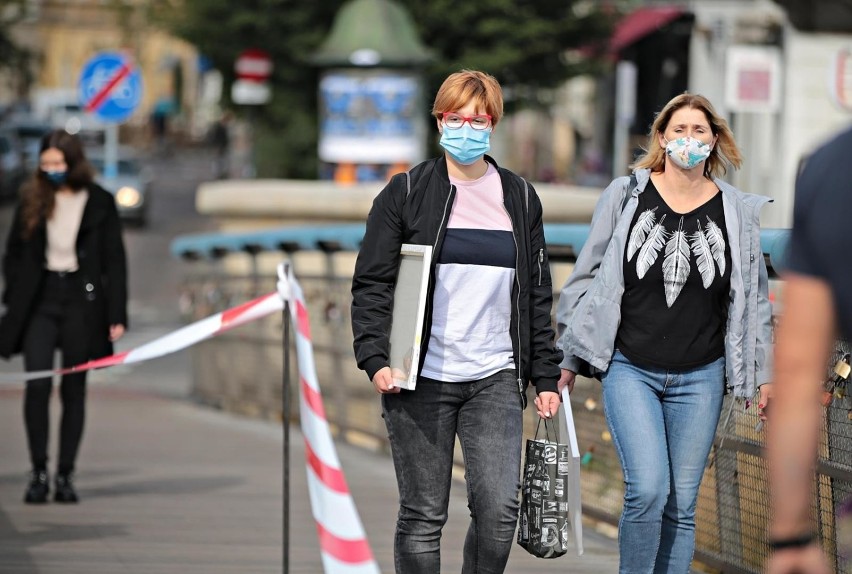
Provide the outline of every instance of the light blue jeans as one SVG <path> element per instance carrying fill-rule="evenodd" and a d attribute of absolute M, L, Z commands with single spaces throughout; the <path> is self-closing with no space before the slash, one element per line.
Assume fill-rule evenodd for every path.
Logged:
<path fill-rule="evenodd" d="M 621 352 L 615 351 L 610 367 L 602 377 L 605 416 L 623 471 L 625 486 L 624 502 L 619 527 L 620 574 L 685 574 L 689 572 L 695 544 L 695 513 L 698 491 L 719 419 L 724 391 L 725 357 L 703 366 L 682 371 L 641 367 L 631 363 Z"/>

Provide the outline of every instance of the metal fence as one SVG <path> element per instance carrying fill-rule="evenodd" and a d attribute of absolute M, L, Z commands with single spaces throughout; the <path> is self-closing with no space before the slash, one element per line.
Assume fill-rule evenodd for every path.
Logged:
<path fill-rule="evenodd" d="M 696 558 L 707 570 L 729 573 L 760 573 L 768 553 L 766 530 L 769 516 L 767 470 L 763 454 L 763 433 L 756 430 L 756 408 L 745 409 L 744 402 L 726 398 L 710 461 L 704 475 L 697 508 Z M 298 274 L 308 305 L 318 375 L 325 401 L 327 417 L 338 440 L 382 450 L 388 450 L 386 433 L 374 388 L 354 363 L 349 315 L 351 277 L 328 272 L 323 274 Z M 281 407 L 282 352 L 280 315 L 247 325 L 193 347 L 195 396 L 204 403 L 249 415 L 280 420 L 297 421 L 298 406 L 293 404 L 286 416 Z M 600 385 L 596 380 L 579 379 L 571 396 L 582 459 L 583 510 L 587 517 L 617 525 L 624 491 L 621 471 L 604 418 Z M 838 539 L 843 533 L 837 521 L 838 511 L 852 493 L 852 404 L 847 398 L 837 399 L 827 408 L 813 500 L 813 515 L 837 573 L 851 571 L 838 552 Z M 181 303 L 187 319 L 197 319 L 275 289 L 274 277 L 255 274 L 240 278 L 222 272 L 219 263 L 205 263 L 187 277 Z M 528 407 L 524 417 L 527 437 L 534 432 L 535 412 Z M 837 358 L 850 351 L 844 342 L 837 343 Z M 292 396 L 298 396 L 294 377 Z M 459 448 L 456 463 L 462 464 Z"/>

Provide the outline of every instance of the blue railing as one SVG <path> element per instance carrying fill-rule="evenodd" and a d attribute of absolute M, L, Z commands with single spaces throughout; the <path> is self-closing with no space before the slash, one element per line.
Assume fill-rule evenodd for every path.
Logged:
<path fill-rule="evenodd" d="M 364 234 L 364 223 L 339 225 L 287 227 L 239 233 L 211 233 L 180 236 L 171 243 L 171 251 L 174 256 L 186 259 L 217 259 L 230 253 L 245 253 L 254 254 L 266 251 L 283 251 L 289 253 L 300 251 L 318 250 L 327 252 L 342 251 L 358 251 Z M 545 236 L 552 260 L 570 261 L 576 258 L 588 238 L 589 224 L 544 224 Z M 789 229 L 762 229 L 761 234 L 761 245 L 768 267 L 776 274 L 782 269 L 789 233 Z"/>
<path fill-rule="evenodd" d="M 387 449 L 387 437 L 373 389 L 355 365 L 347 310 L 351 300 L 349 266 L 336 264 L 338 258 L 351 259 L 351 254 L 360 248 L 364 232 L 363 224 L 296 226 L 241 233 L 211 233 L 178 237 L 171 245 L 173 255 L 195 263 L 191 264 L 181 300 L 187 303 L 187 317 L 202 318 L 273 289 L 274 273 L 259 274 L 260 254 L 307 253 L 304 273 L 298 273 L 312 318 L 311 333 L 320 379 L 334 381 L 327 389 L 327 415 L 338 438 Z M 768 552 L 765 536 L 768 500 L 766 466 L 763 457 L 763 435 L 755 429 L 757 421 L 754 409 L 730 409 L 717 430 L 713 464 L 706 470 L 698 505 L 696 557 L 703 563 L 723 572 L 753 574 L 761 571 Z M 218 407 L 270 418 L 281 415 L 275 398 L 281 383 L 280 318 L 243 327 L 243 331 L 218 336 L 193 347 L 194 396 L 201 401 Z M 577 384 L 572 395 L 578 438 L 590 461 L 583 471 L 583 512 L 593 518 L 617 524 L 624 488 L 616 454 L 605 428 L 600 385 L 588 382 Z M 823 543 L 839 572 L 847 572 L 837 551 L 837 529 L 833 518 L 842 501 L 852 495 L 852 456 L 847 445 L 852 426 L 848 418 L 849 398 L 836 400 L 827 410 L 823 443 L 826 447 L 816 467 L 819 478 L 814 512 Z M 545 234 L 552 262 L 572 262 L 588 240 L 588 224 L 545 224 Z M 783 263 L 790 230 L 766 229 L 761 231 L 761 247 L 768 266 L 777 274 Z M 234 271 L 243 265 L 226 266 L 218 263 L 231 253 L 251 258 L 251 274 Z M 848 353 L 848 343 L 838 342 L 834 360 Z M 292 403 L 287 417 L 298 416 Z M 328 266 L 316 265 L 317 253 Z M 300 257 L 292 257 L 292 264 L 301 264 Z"/>
<path fill-rule="evenodd" d="M 365 226 L 360 224 L 352 224 L 320 226 L 288 227 L 238 233 L 210 233 L 179 236 L 171 243 L 171 251 L 174 256 L 186 259 L 217 259 L 229 253 L 244 252 L 252 254 L 267 251 L 280 251 L 289 252 L 312 250 L 358 251 L 364 234 Z"/>

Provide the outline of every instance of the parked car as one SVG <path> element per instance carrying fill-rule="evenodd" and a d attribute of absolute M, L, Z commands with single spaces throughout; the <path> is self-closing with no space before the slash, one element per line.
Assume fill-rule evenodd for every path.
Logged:
<path fill-rule="evenodd" d="M 55 105 L 48 110 L 48 121 L 54 128 L 63 129 L 70 133 L 75 134 L 82 139 L 85 146 L 103 146 L 105 142 L 105 136 L 106 124 L 99 120 L 91 114 L 85 112 L 78 103 L 66 103 Z"/>
<path fill-rule="evenodd" d="M 18 147 L 21 153 L 24 172 L 27 177 L 34 172 L 38 165 L 39 160 L 38 156 L 42 138 L 52 130 L 51 124 L 29 117 L 20 117 L 3 123 L 4 128 L 14 133 Z"/>
<path fill-rule="evenodd" d="M 150 203 L 150 185 L 153 178 L 149 168 L 143 167 L 137 156 L 128 148 L 120 148 L 118 153 L 117 174 L 114 180 L 110 181 L 104 176 L 105 162 L 105 150 L 101 148 L 86 149 L 86 156 L 96 172 L 96 182 L 112 193 L 115 197 L 120 217 L 126 222 L 142 226 L 147 223 L 148 210 Z"/>
<path fill-rule="evenodd" d="M 16 148 L 13 136 L 9 132 L 0 131 L 0 202 L 7 201 L 15 198 L 17 194 L 17 190 L 23 175 L 23 170 L 20 155 Z"/>
<path fill-rule="evenodd" d="M 51 130 L 51 125 L 27 116 L 13 116 L 5 119 L 0 126 L 0 199 L 12 199 L 17 197 L 18 191 L 25 179 L 35 172 L 38 165 L 38 157 L 41 138 Z"/>

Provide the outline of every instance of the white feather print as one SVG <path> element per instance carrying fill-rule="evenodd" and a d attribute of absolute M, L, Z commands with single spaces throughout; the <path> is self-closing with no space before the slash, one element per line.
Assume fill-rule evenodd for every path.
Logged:
<path fill-rule="evenodd" d="M 711 220 L 708 215 L 707 219 L 708 221 L 705 229 L 705 233 L 713 258 L 716 262 L 719 268 L 720 275 L 724 275 L 726 267 L 725 254 L 725 249 L 726 245 L 723 233 L 716 223 Z"/>
<path fill-rule="evenodd" d="M 692 250 L 696 257 L 697 266 L 702 278 L 703 285 L 706 290 L 712 283 L 715 276 L 715 266 L 710 246 L 706 237 L 701 227 L 700 221 L 698 221 L 698 231 L 690 236 Z"/>
<path fill-rule="evenodd" d="M 655 216 L 656 206 L 655 208 L 644 211 L 638 218 L 630 235 L 627 248 L 627 261 L 631 261 L 633 255 L 642 247 L 648 233 L 653 227 L 656 221 Z"/>
<path fill-rule="evenodd" d="M 682 229 L 683 218 L 681 218 L 677 231 L 673 232 L 670 239 L 666 244 L 665 257 L 663 264 L 663 278 L 666 301 L 669 308 L 673 305 L 686 282 L 690 267 L 689 262 L 690 250 L 686 234 Z"/>
<path fill-rule="evenodd" d="M 663 226 L 663 222 L 665 218 L 665 213 L 658 223 L 651 229 L 645 242 L 639 251 L 636 264 L 637 275 L 641 280 L 657 259 L 660 250 L 663 246 L 667 238 L 667 232 Z"/>

